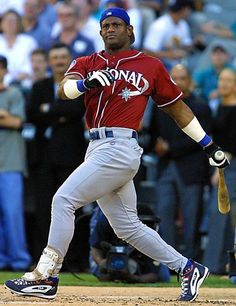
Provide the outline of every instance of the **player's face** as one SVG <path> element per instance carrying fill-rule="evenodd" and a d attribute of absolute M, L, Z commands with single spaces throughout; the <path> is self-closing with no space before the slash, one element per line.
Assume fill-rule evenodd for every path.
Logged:
<path fill-rule="evenodd" d="M 123 20 L 117 17 L 108 17 L 102 22 L 101 27 L 100 35 L 102 36 L 105 46 L 106 49 L 113 50 L 122 50 L 129 49 L 130 47 L 130 38 L 132 34 L 133 30 L 132 26 L 127 25 Z"/>

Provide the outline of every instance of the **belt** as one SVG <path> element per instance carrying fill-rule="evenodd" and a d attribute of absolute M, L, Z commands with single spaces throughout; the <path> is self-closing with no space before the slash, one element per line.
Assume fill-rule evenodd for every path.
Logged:
<path fill-rule="evenodd" d="M 104 135 L 101 137 L 99 133 L 99 131 L 92 131 L 94 132 L 89 131 L 89 139 L 92 140 L 96 140 L 104 138 L 113 138 L 115 137 L 113 131 L 111 130 L 106 130 Z M 136 131 L 132 131 L 131 137 L 129 138 L 133 138 L 138 139 L 138 135 Z M 122 136 L 122 133 L 120 133 L 120 138 L 121 137 L 124 137 L 124 135 Z M 117 134 L 116 137 L 119 137 L 119 134 L 119 133 L 115 133 Z M 127 139 L 127 136 L 126 137 Z"/>

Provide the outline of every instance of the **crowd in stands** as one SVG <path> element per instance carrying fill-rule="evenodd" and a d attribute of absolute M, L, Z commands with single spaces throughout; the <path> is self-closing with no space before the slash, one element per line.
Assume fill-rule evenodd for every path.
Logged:
<path fill-rule="evenodd" d="M 0 270 L 26 270 L 37 261 L 46 242 L 50 221 L 51 200 L 58 187 L 83 160 L 87 141 L 82 98 L 67 102 L 57 98 L 57 87 L 67 69 L 74 58 L 89 55 L 103 49 L 103 43 L 99 33 L 100 28 L 99 19 L 102 11 L 106 8 L 116 6 L 127 10 L 134 28 L 135 37 L 134 48 L 161 59 L 172 77 L 184 94 L 183 100 L 191 107 L 204 128 L 228 154 L 231 164 L 225 171 L 226 180 L 229 190 L 232 209 L 228 215 L 221 215 L 217 209 L 217 172 L 212 173 L 205 155 L 198 145 L 176 128 L 175 124 L 149 100 L 143 123 L 139 131 L 141 144 L 144 148 L 144 157 L 151 159 L 150 165 L 144 161 L 136 180 L 139 202 L 151 207 L 161 220 L 160 233 L 162 228 L 165 241 L 181 251 L 187 257 L 202 261 L 214 274 L 225 274 L 228 260 L 227 251 L 233 248 L 236 223 L 236 137 L 236 1 L 198 0 L 22 0 L 0 0 L 0 14 L 0 202 Z M 89 221 L 82 215 L 91 216 L 97 203 L 92 203 L 89 207 L 78 213 L 77 218 L 83 226 L 79 225 L 68 253 L 68 262 L 79 271 L 89 271 Z M 144 200 L 144 182 L 149 182 L 152 190 Z"/>

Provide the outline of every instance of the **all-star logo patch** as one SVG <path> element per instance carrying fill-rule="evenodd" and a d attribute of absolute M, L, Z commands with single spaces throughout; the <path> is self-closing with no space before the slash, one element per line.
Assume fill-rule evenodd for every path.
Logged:
<path fill-rule="evenodd" d="M 118 95 L 122 96 L 122 99 L 126 100 L 124 101 L 128 101 L 129 97 L 130 99 L 131 92 L 129 88 L 128 90 L 127 86 L 125 89 L 122 89 L 122 93 Z"/>

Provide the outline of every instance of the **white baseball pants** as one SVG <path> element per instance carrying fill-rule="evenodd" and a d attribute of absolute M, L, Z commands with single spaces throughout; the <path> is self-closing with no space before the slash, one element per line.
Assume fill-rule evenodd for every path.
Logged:
<path fill-rule="evenodd" d="M 132 130 L 119 128 L 113 128 L 114 138 L 105 138 L 102 128 L 97 129 L 103 138 L 91 141 L 88 147 L 84 163 L 79 166 L 69 177 L 58 190 L 53 198 L 52 207 L 52 216 L 48 244 L 60 254 L 64 257 L 67 251 L 74 232 L 74 214 L 77 209 L 96 200 L 109 221 L 117 236 L 130 244 L 146 255 L 157 261 L 167 265 L 171 269 L 177 271 L 184 269 L 188 259 L 184 257 L 162 239 L 157 232 L 143 224 L 138 218 L 136 206 L 137 202 L 133 179 L 140 165 L 140 158 L 142 154 L 142 149 L 135 138 L 131 138 Z"/>

